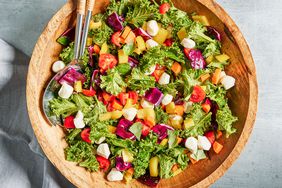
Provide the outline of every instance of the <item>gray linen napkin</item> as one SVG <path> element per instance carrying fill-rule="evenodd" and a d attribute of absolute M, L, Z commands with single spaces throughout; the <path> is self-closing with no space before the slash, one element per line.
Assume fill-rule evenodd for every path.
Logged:
<path fill-rule="evenodd" d="M 15 49 L 4 41 L 0 39 L 0 175 L 0 187 L 11 188 L 18 188 L 41 187 L 45 188 L 68 187 L 73 187 L 73 185 L 61 175 L 49 161 L 43 153 L 38 144 L 30 124 L 26 106 L 26 97 L 25 93 L 26 87 L 26 79 L 29 60 L 30 58 L 23 53 Z"/>

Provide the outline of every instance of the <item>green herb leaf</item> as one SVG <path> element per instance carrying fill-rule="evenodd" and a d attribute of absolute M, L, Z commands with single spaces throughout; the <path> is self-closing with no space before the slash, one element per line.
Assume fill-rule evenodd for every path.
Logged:
<path fill-rule="evenodd" d="M 130 65 L 127 63 L 123 63 L 125 64 L 119 64 L 118 67 L 117 65 L 115 69 L 119 72 L 119 74 L 123 76 L 129 74 L 131 69 Z"/>
<path fill-rule="evenodd" d="M 131 55 L 133 53 L 134 49 L 134 44 L 133 43 L 129 43 L 129 44 L 124 45 L 123 50 L 126 55 Z"/>
<path fill-rule="evenodd" d="M 196 152 L 190 155 L 190 157 L 197 161 L 201 160 L 206 158 L 205 152 L 202 150 L 197 150 Z"/>
<path fill-rule="evenodd" d="M 164 154 L 160 155 L 159 154 L 160 164 L 160 174 L 159 174 L 161 178 L 168 178 L 172 177 L 173 174 L 171 170 L 172 166 L 176 163 L 174 158 L 171 157 Z"/>
<path fill-rule="evenodd" d="M 60 44 L 64 46 L 66 46 L 70 43 L 70 39 L 66 36 L 62 36 L 60 37 L 56 40 L 59 44 Z"/>
<path fill-rule="evenodd" d="M 142 131 L 142 127 L 143 127 L 142 123 L 138 122 L 136 123 L 134 123 L 129 129 L 129 131 L 135 135 L 138 141 L 139 139 L 140 141 Z"/>
<path fill-rule="evenodd" d="M 177 145 L 177 138 L 178 132 L 176 131 L 168 130 L 168 144 L 169 148 L 173 148 L 174 147 Z"/>

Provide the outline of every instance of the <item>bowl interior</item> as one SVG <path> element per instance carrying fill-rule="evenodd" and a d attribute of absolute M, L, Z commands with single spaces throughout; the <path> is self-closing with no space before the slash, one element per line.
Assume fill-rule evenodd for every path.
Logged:
<path fill-rule="evenodd" d="M 130 185 L 126 185 L 119 182 L 110 183 L 105 181 L 102 173 L 91 173 L 78 166 L 74 163 L 66 161 L 64 155 L 64 149 L 67 145 L 64 139 L 64 131 L 59 127 L 51 126 L 45 118 L 42 109 L 41 102 L 44 88 L 52 75 L 51 70 L 52 62 L 58 60 L 58 56 L 62 48 L 55 40 L 68 28 L 74 25 L 75 16 L 75 6 L 70 0 L 54 17 L 49 23 L 46 29 L 40 38 L 36 46 L 33 54 L 29 71 L 27 92 L 29 113 L 34 130 L 39 141 L 44 151 L 52 163 L 73 183 L 78 186 L 85 187 L 102 187 L 107 186 L 112 187 L 116 186 L 141 187 L 144 186 L 134 180 Z M 230 18 L 228 16 L 224 21 L 224 17 L 219 18 L 215 11 L 222 12 L 221 8 L 211 0 L 173 0 L 175 6 L 189 13 L 196 12 L 207 16 L 212 26 L 216 27 L 223 34 L 222 45 L 223 52 L 227 54 L 231 57 L 231 64 L 226 70 L 227 74 L 236 77 L 236 87 L 230 90 L 228 94 L 229 101 L 232 111 L 240 120 L 236 123 L 237 133 L 232 135 L 228 139 L 222 138 L 222 142 L 224 142 L 224 148 L 220 154 L 216 155 L 211 151 L 209 159 L 198 162 L 194 165 L 190 165 L 184 172 L 172 178 L 166 180 L 162 180 L 159 187 L 173 187 L 199 185 L 207 185 L 215 181 L 222 173 L 218 171 L 218 175 L 211 177 L 209 176 L 220 167 L 233 151 L 245 127 L 247 126 L 251 127 L 253 124 L 246 125 L 246 121 L 249 111 L 251 92 L 249 77 L 250 69 L 246 64 L 246 59 L 242 53 L 238 40 L 238 36 L 233 36 L 235 31 L 231 30 L 230 24 L 226 25 Z M 94 13 L 102 11 L 109 1 L 100 0 L 96 2 Z M 243 50 L 249 51 L 243 39 L 246 49 Z M 214 7 L 213 11 L 206 7 Z M 231 165 L 227 165 L 223 171 Z M 205 6 L 201 3 L 206 3 Z"/>

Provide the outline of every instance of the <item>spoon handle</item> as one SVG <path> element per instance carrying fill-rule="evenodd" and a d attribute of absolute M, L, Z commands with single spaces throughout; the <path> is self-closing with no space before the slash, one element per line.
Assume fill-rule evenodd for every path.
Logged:
<path fill-rule="evenodd" d="M 74 59 L 78 59 L 79 57 L 79 50 L 81 39 L 82 31 L 83 19 L 85 12 L 85 10 L 86 0 L 78 0 L 77 3 L 77 21 L 76 26 L 75 37 L 74 54 Z"/>
<path fill-rule="evenodd" d="M 94 6 L 95 4 L 95 0 L 88 0 L 87 3 L 87 10 L 92 11 L 93 11 Z"/>
<path fill-rule="evenodd" d="M 95 0 L 87 0 L 87 13 L 84 26 L 83 30 L 83 34 L 82 37 L 80 50 L 79 55 L 79 57 L 82 57 L 84 53 L 86 45 L 87 38 L 89 27 L 90 22 L 92 14 L 93 9 L 95 4 Z"/>

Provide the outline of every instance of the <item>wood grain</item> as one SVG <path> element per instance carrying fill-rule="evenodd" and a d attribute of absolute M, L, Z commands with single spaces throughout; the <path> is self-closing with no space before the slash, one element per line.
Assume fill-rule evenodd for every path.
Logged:
<path fill-rule="evenodd" d="M 255 66 L 248 46 L 241 32 L 233 21 L 221 7 L 212 0 L 173 0 L 176 7 L 188 12 L 195 12 L 206 15 L 213 26 L 220 30 L 222 33 L 226 32 L 231 34 L 231 38 L 223 33 L 223 51 L 231 57 L 231 65 L 226 69 L 227 73 L 235 77 L 237 81 L 235 88 L 231 89 L 228 95 L 232 110 L 239 119 L 235 126 L 238 130 L 236 134 L 223 141 L 225 146 L 222 152 L 218 155 L 211 154 L 209 160 L 205 160 L 190 166 L 182 173 L 173 178 L 161 181 L 159 187 L 205 187 L 211 184 L 224 174 L 224 173 L 232 164 L 236 160 L 248 139 L 254 124 L 257 108 L 257 100 L 258 92 Z M 145 187 L 137 181 L 133 181 L 129 186 L 119 182 L 108 182 L 104 180 L 104 174 L 100 172 L 96 173 L 91 173 L 71 162 L 65 161 L 63 149 L 67 146 L 64 140 L 64 133 L 60 128 L 49 125 L 47 121 L 43 115 L 41 103 L 44 88 L 51 77 L 51 66 L 54 61 L 58 59 L 58 55 L 62 47 L 55 42 L 56 38 L 65 30 L 69 27 L 74 24 L 75 12 L 75 6 L 72 1 L 68 1 L 55 16 L 51 19 L 46 28 L 38 40 L 36 45 L 30 62 L 27 80 L 27 90 L 26 90 L 28 110 L 33 129 L 43 150 L 49 159 L 61 172 L 61 173 L 75 185 L 79 187 Z M 94 9 L 94 14 L 103 10 L 109 1 L 96 1 Z"/>

